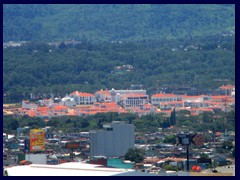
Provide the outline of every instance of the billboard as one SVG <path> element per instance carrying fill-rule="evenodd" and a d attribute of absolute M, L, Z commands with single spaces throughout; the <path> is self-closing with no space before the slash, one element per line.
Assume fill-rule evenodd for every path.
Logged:
<path fill-rule="evenodd" d="M 30 151 L 44 151 L 45 149 L 45 133 L 44 129 L 33 129 L 31 130 L 30 131 Z"/>
<path fill-rule="evenodd" d="M 193 141 L 196 146 L 200 146 L 204 145 L 204 139 L 203 135 L 199 134 L 198 134 L 194 136 L 192 140 L 193 140 Z"/>
<path fill-rule="evenodd" d="M 70 143 L 66 143 L 66 149 L 78 149 L 80 146 L 78 142 L 68 142 Z"/>

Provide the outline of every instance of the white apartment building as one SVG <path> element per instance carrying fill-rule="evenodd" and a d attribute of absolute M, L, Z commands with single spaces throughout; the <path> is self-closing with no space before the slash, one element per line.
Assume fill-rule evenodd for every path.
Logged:
<path fill-rule="evenodd" d="M 156 94 L 152 95 L 151 99 L 151 103 L 155 106 L 160 107 L 161 105 L 161 103 L 170 102 L 179 101 L 183 100 L 182 99 L 180 95 L 173 94 L 169 94 L 161 93 L 160 94 Z"/>
<path fill-rule="evenodd" d="M 108 124 L 104 125 L 105 130 L 94 130 L 90 131 L 89 135 L 90 139 L 90 158 L 92 158 L 95 156 L 117 157 L 123 157 L 127 152 L 129 148 L 134 148 L 134 126 L 131 124 L 125 124 L 125 122 L 114 121 L 110 124 Z"/>
<path fill-rule="evenodd" d="M 144 105 L 149 103 L 149 100 L 148 95 L 144 94 L 126 94 L 121 97 L 121 101 L 119 101 L 119 105 L 121 105 L 125 108 L 127 109 L 130 108 L 134 108 L 136 107 L 143 108 Z"/>
<path fill-rule="evenodd" d="M 75 91 L 75 92 L 70 93 L 69 97 L 72 98 L 74 98 L 75 101 L 78 105 L 83 104 L 94 104 L 96 101 L 96 99 L 94 95 L 89 93 Z"/>
<path fill-rule="evenodd" d="M 206 108 L 210 107 L 210 102 L 208 101 L 212 98 L 211 97 L 206 95 L 192 96 L 182 95 L 183 107 L 199 107 L 197 108 L 201 107 Z"/>
<path fill-rule="evenodd" d="M 146 90 L 116 90 L 113 88 L 110 90 L 104 90 L 100 89 L 102 90 L 96 92 L 95 95 L 98 102 L 111 102 L 113 101 L 117 103 L 122 100 L 122 96 L 129 94 L 142 94 L 146 95 Z"/>

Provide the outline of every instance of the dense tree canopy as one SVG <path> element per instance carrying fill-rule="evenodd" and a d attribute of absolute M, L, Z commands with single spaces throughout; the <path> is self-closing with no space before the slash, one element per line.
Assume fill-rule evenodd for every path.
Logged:
<path fill-rule="evenodd" d="M 130 89 L 132 84 L 143 84 L 142 88 L 147 89 L 149 95 L 163 90 L 171 93 L 175 91 L 176 87 L 180 87 L 183 89 L 181 93 L 185 93 L 187 88 L 192 88 L 204 90 L 215 89 L 222 85 L 222 81 L 215 81 L 215 79 L 228 79 L 230 83 L 235 84 L 235 52 L 234 47 L 235 41 L 234 36 L 223 37 L 218 35 L 213 37 L 197 38 L 190 40 L 152 41 L 143 41 L 128 43 L 117 44 L 111 43 L 94 43 L 87 41 L 74 46 L 72 45 L 57 48 L 40 42 L 28 43 L 20 47 L 12 48 L 7 48 L 3 50 L 3 84 L 4 102 L 18 102 L 24 99 L 29 99 L 31 94 L 44 96 L 43 94 L 49 95 L 51 94 L 63 96 L 76 90 L 93 93 L 100 89 L 112 88 L 119 89 Z M 115 67 L 124 65 L 132 65 L 132 69 L 123 68 L 118 71 Z M 213 45 L 211 48 L 205 46 L 206 42 Z M 227 46 L 223 48 L 224 44 L 228 44 Z"/>
<path fill-rule="evenodd" d="M 194 37 L 210 35 L 231 31 L 235 31 L 235 14 L 234 5 L 210 4 L 159 4 L 79 4 L 80 5 L 72 4 L 3 4 L 3 41 L 37 41 L 40 39 L 46 41 L 62 41 L 71 39 L 82 40 L 88 39 L 92 41 L 133 41 L 147 39 L 166 39 L 185 38 L 190 39 Z"/>
<path fill-rule="evenodd" d="M 125 155 L 125 159 L 128 160 L 133 161 L 131 162 L 139 163 L 143 161 L 144 157 L 144 150 L 140 149 L 136 149 L 130 148 L 126 154 Z"/>
<path fill-rule="evenodd" d="M 3 131 L 15 131 L 19 127 L 28 126 L 32 128 L 39 128 L 49 126 L 57 130 L 61 130 L 67 132 L 76 132 L 85 131 L 102 128 L 104 123 L 108 123 L 114 121 L 124 121 L 127 123 L 132 123 L 135 127 L 135 132 L 157 132 L 161 128 L 166 128 L 170 127 L 170 118 L 166 117 L 162 114 L 151 114 L 139 117 L 134 114 L 126 113 L 127 114 L 109 113 L 97 113 L 99 114 L 89 116 L 81 117 L 76 116 L 70 117 L 52 117 L 49 121 L 45 122 L 42 118 L 23 116 L 18 117 L 6 115 L 3 116 Z M 176 112 L 176 121 L 177 123 L 175 127 L 183 130 L 182 127 L 187 126 L 188 131 L 202 132 L 217 131 L 224 132 L 224 126 L 223 128 L 224 120 L 224 115 L 220 113 L 217 122 L 213 123 L 215 117 L 211 116 L 212 123 L 206 122 L 201 122 L 202 115 L 197 116 L 193 116 L 181 117 L 181 112 Z M 228 123 L 227 126 L 228 131 L 235 130 L 235 121 L 232 121 L 228 118 Z M 176 143 L 176 137 L 173 135 L 171 135 L 165 139 L 165 143 Z M 231 118 L 235 119 L 235 111 L 227 113 L 227 117 L 231 114 Z M 233 146 L 226 145 L 228 148 Z"/>

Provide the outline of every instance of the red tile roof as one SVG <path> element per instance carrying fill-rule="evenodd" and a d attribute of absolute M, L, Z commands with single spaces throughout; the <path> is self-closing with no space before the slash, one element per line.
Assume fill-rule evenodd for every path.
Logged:
<path fill-rule="evenodd" d="M 233 85 L 224 85 L 220 87 L 218 88 L 220 89 L 227 90 L 231 90 L 236 87 Z"/>
<path fill-rule="evenodd" d="M 75 92 L 70 93 L 70 95 L 76 95 L 80 97 L 95 97 L 93 94 L 82 92 L 75 91 Z"/>
<path fill-rule="evenodd" d="M 54 107 L 51 109 L 59 111 L 60 110 L 66 110 L 67 108 L 67 106 L 63 106 L 59 105 Z"/>
<path fill-rule="evenodd" d="M 152 98 L 164 97 L 168 98 L 166 97 L 178 97 L 178 95 L 174 94 L 155 94 L 151 96 L 153 97 Z"/>
<path fill-rule="evenodd" d="M 228 96 L 222 95 L 218 95 L 216 96 L 211 96 L 212 99 L 225 99 L 230 97 Z"/>
<path fill-rule="evenodd" d="M 43 106 L 39 106 L 39 108 L 38 106 L 36 110 L 39 111 L 46 111 L 50 110 L 50 108 L 45 106 L 41 107 Z"/>
<path fill-rule="evenodd" d="M 128 94 L 123 94 L 122 97 L 144 97 L 148 96 L 148 95 L 140 93 L 130 93 Z"/>
<path fill-rule="evenodd" d="M 94 94 L 100 94 L 109 95 L 110 96 L 111 95 L 109 90 L 101 90 L 99 91 L 98 91 Z"/>
<path fill-rule="evenodd" d="M 205 95 L 191 96 L 185 95 L 181 95 L 182 99 L 196 99 L 203 98 Z"/>

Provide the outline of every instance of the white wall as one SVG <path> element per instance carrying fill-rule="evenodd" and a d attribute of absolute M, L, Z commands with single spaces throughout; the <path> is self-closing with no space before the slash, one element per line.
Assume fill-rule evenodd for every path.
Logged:
<path fill-rule="evenodd" d="M 34 164 L 47 164 L 47 155 L 45 154 L 25 154 L 25 160 L 32 162 Z"/>

